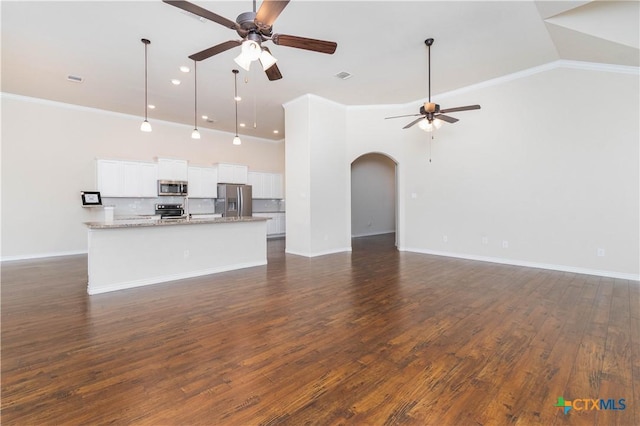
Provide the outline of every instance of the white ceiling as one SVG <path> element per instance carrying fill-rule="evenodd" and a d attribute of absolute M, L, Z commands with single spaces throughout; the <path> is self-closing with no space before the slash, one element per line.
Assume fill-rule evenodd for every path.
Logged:
<path fill-rule="evenodd" d="M 314 1 L 292 0 L 274 24 L 274 32 L 335 41 L 339 46 L 333 56 L 266 43 L 275 57 L 284 79 L 270 82 L 256 64 L 239 74 L 239 120 L 247 125 L 239 133 L 276 140 L 284 138 L 284 116 L 282 104 L 309 92 L 347 105 L 416 103 L 427 96 L 427 50 L 423 41 L 430 36 L 436 39 L 432 49 L 432 95 L 442 93 L 560 59 L 566 59 L 635 66 L 639 66 L 639 1 L 573 1 L 569 2 L 501 1 Z M 139 39 L 149 38 L 149 102 L 157 107 L 149 112 L 149 121 L 161 120 L 194 125 L 194 84 L 193 63 L 187 56 L 227 40 L 238 39 L 236 32 L 159 1 L 78 1 L 62 2 L 2 1 L 2 91 L 135 115 L 144 116 L 144 46 Z M 198 115 L 207 114 L 214 123 L 198 118 L 198 127 L 234 132 L 233 70 L 239 47 L 198 63 Z M 200 6 L 230 19 L 253 8 L 250 0 L 234 1 L 193 1 Z M 67 75 L 82 76 L 83 83 L 67 82 Z M 345 81 L 334 76 L 343 70 L 353 75 Z M 193 68 L 189 75 L 178 71 L 182 64 Z M 173 77 L 183 80 L 178 87 L 169 82 Z"/>

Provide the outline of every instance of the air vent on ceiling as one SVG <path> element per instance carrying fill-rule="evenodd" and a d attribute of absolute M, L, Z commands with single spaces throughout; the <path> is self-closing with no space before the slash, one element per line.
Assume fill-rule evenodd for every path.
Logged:
<path fill-rule="evenodd" d="M 72 75 L 68 75 L 67 78 L 67 80 L 72 82 L 79 83 L 83 82 L 83 78 L 79 76 Z"/>
<path fill-rule="evenodd" d="M 353 76 L 350 73 L 343 71 L 336 74 L 335 77 L 339 78 L 343 80 L 345 80 Z"/>

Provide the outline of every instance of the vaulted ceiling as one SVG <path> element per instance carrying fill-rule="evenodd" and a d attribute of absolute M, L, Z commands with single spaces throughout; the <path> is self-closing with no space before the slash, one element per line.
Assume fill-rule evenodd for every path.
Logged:
<path fill-rule="evenodd" d="M 245 124 L 240 134 L 278 140 L 284 137 L 283 103 L 310 92 L 346 105 L 403 104 L 427 97 L 427 53 L 424 40 L 429 37 L 436 39 L 432 49 L 432 94 L 442 93 L 561 59 L 639 67 L 639 1 L 494 1 L 314 1 L 292 0 L 274 23 L 274 32 L 338 42 L 336 54 L 328 55 L 266 43 L 277 60 L 283 79 L 270 82 L 257 64 L 239 74 L 239 121 Z M 159 120 L 194 125 L 194 63 L 187 56 L 222 42 L 239 38 L 234 31 L 159 1 L 86 1 L 64 2 L 2 1 L 2 91 L 139 116 L 144 116 L 144 47 L 140 38 L 149 38 L 149 102 L 157 107 L 149 112 L 149 121 Z M 198 127 L 234 132 L 234 59 L 241 49 L 235 48 L 197 63 Z M 251 0 L 234 1 L 194 1 L 197 5 L 232 20 L 253 8 Z M 83 78 L 81 84 L 67 80 L 69 75 Z M 346 80 L 335 76 L 343 71 L 352 75 Z M 188 74 L 178 70 L 182 65 L 192 68 Z M 173 85 L 170 79 L 181 79 L 181 85 Z"/>

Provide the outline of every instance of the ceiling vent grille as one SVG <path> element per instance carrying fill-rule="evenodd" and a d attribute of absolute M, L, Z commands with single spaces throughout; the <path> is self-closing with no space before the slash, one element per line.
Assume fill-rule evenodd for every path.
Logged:
<path fill-rule="evenodd" d="M 352 77 L 352 74 L 351 74 L 347 72 L 343 71 L 338 73 L 334 76 L 336 77 L 343 80 L 350 79 L 348 78 Z"/>
<path fill-rule="evenodd" d="M 72 82 L 79 83 L 83 82 L 83 78 L 79 76 L 72 75 L 68 75 L 67 78 L 67 80 Z"/>

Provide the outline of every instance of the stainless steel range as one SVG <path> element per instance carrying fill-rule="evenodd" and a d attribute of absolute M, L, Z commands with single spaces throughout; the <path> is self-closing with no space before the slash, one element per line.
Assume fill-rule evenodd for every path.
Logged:
<path fill-rule="evenodd" d="M 186 217 L 184 211 L 183 204 L 155 204 L 155 214 L 161 216 L 161 219 L 182 219 Z"/>

